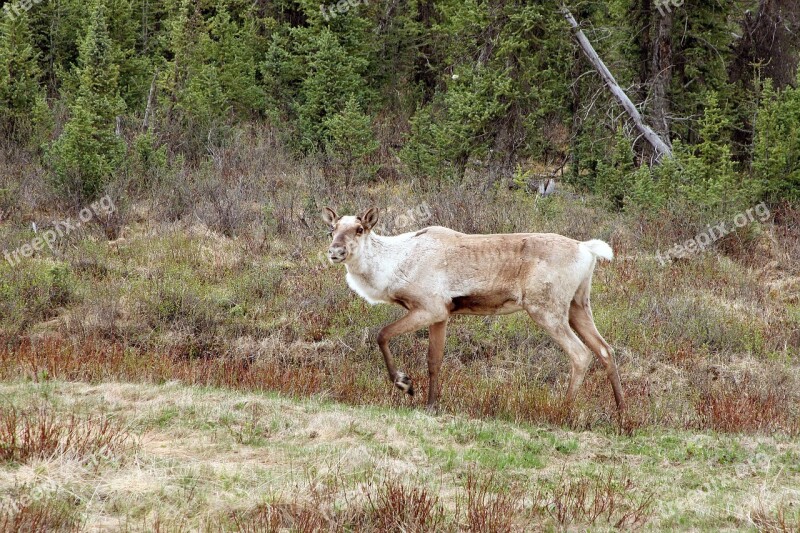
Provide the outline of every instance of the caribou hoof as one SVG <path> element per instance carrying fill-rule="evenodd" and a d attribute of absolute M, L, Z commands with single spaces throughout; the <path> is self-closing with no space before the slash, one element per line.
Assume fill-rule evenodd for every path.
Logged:
<path fill-rule="evenodd" d="M 402 372 L 398 372 L 394 383 L 397 388 L 413 397 L 414 391 L 412 383 L 410 379 L 407 375 Z"/>

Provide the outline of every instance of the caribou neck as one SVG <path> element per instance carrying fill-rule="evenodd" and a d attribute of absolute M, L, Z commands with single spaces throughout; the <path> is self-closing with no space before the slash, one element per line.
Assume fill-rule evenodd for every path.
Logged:
<path fill-rule="evenodd" d="M 403 235 L 391 237 L 377 235 L 369 232 L 353 260 L 345 263 L 348 273 L 368 281 L 372 284 L 379 284 L 388 281 L 394 271 L 398 268 L 400 263 L 408 254 L 407 247 L 402 245 Z"/>

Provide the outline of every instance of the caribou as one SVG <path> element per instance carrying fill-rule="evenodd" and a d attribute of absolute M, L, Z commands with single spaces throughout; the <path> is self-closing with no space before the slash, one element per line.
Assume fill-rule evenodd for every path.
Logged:
<path fill-rule="evenodd" d="M 427 358 L 429 382 L 426 408 L 436 412 L 441 392 L 440 378 L 448 320 L 453 315 L 499 315 L 524 311 L 558 343 L 572 361 L 565 401 L 571 407 L 595 354 L 604 367 L 620 414 L 624 411 L 624 400 L 613 350 L 596 328 L 590 304 L 592 274 L 598 259 L 611 261 L 614 253 L 608 244 L 600 240 L 579 241 L 552 233 L 466 234 L 444 227 L 434 226 L 394 236 L 381 236 L 373 231 L 378 221 L 379 209 L 372 207 L 359 216 L 338 216 L 333 209 L 325 206 L 321 217 L 330 226 L 332 241 L 327 251 L 329 262 L 345 264 L 347 285 L 370 304 L 388 303 L 402 306 L 407 312 L 403 317 L 379 330 L 377 339 L 391 382 L 402 391 L 413 396 L 414 389 L 410 378 L 395 366 L 389 343 L 392 338 L 429 327 L 429 344 Z"/>

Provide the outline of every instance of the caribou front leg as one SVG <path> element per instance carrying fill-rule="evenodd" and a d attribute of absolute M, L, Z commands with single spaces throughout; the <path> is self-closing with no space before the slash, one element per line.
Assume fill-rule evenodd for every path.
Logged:
<path fill-rule="evenodd" d="M 377 342 L 385 361 L 385 362 L 390 379 L 397 388 L 413 396 L 414 392 L 413 386 L 409 377 L 403 372 L 396 369 L 389 346 L 389 341 L 394 337 L 399 335 L 416 331 L 441 320 L 441 318 L 425 310 L 410 310 L 408 314 L 399 320 L 388 325 L 382 328 L 378 335 Z"/>

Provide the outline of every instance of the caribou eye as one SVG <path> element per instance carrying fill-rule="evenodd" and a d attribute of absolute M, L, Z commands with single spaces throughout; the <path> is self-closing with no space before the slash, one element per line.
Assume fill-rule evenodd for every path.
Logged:
<path fill-rule="evenodd" d="M 359 235 L 363 234 L 363 229 L 364 228 L 360 227 L 356 229 L 356 234 Z"/>

